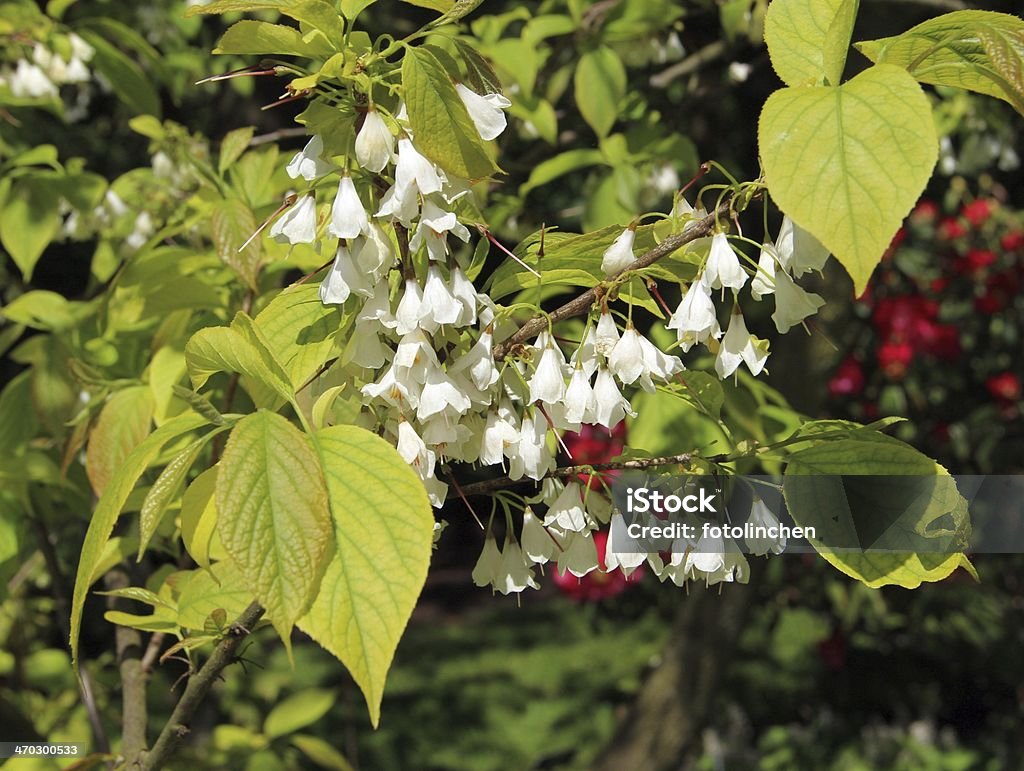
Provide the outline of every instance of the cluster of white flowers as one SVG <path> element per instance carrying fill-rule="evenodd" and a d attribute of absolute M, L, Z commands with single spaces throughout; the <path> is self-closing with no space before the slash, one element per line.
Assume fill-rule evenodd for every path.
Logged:
<path fill-rule="evenodd" d="M 743 363 L 755 377 L 764 369 L 769 354 L 767 340 L 757 338 L 749 332 L 736 297 L 751 277 L 723 231 L 712 236 L 708 255 L 697 278 L 690 285 L 666 326 L 676 331 L 679 344 L 684 352 L 696 344 L 708 344 L 709 340 L 718 341 L 715 368 L 721 379 L 729 378 Z M 821 271 L 830 253 L 816 239 L 785 216 L 776 243 L 763 243 L 751 285 L 751 295 L 757 302 L 770 293 L 776 296 L 776 309 L 772 317 L 778 331 L 783 334 L 816 312 L 825 303 L 820 296 L 804 291 L 793 279 L 813 270 Z M 715 289 L 724 297 L 726 288 L 731 289 L 732 311 L 727 329 L 723 336 L 713 298 Z M 685 215 L 692 211 L 682 200 Z"/>
<path fill-rule="evenodd" d="M 402 107 L 393 116 L 370 104 L 353 143 L 356 165 L 325 154 L 324 138 L 316 135 L 286 165 L 290 178 L 308 183 L 270 228 L 270 236 L 283 244 L 322 244 L 326 238 L 338 239 L 333 262 L 318 291 L 324 304 L 350 304 L 354 326 L 340 361 L 345 379 L 358 385 L 364 407 L 360 420 L 389 439 L 422 480 L 434 507 L 443 506 L 449 491 L 443 468 L 449 462 L 501 467 L 510 479 L 536 479 L 541 491 L 531 502 L 547 507 L 543 520 L 526 510 L 519 536 L 510 525 L 502 549 L 489 528 L 473 581 L 506 594 L 537 587 L 533 569 L 550 561 L 579 578 L 600 567 L 593 531 L 614 521 L 609 498 L 581 483 L 552 478 L 561 433 L 590 425 L 611 429 L 634 411 L 622 388 L 636 386 L 650 393 L 685 369 L 679 358 L 665 353 L 639 332 L 628 317 L 619 322 L 605 302 L 596 305 L 579 341 L 560 340 L 550 328 L 502 362 L 493 356 L 498 310 L 489 296 L 478 292 L 450 248 L 449 235 L 466 244 L 471 233 L 457 214 L 459 199 L 471 194 L 469 181 L 453 178 L 421 153 Z M 677 331 L 682 350 L 721 336 L 711 295 L 713 289 L 739 290 L 749 278 L 724 233 L 713 237 L 708 259 L 667 326 Z M 698 575 L 727 581 L 740 574 L 740 560 L 723 546 L 720 566 L 703 553 L 664 565 L 657 556 L 635 559 L 614 554 L 609 546 L 604 569 L 631 572 L 646 559 L 663 579 Z M 737 310 L 719 349 L 719 373 L 726 378 L 743 360 L 755 375 L 765 366 L 766 344 L 749 335 Z M 497 94 L 479 95 L 459 83 L 457 90 L 482 139 L 494 139 L 505 129 L 508 100 Z M 634 262 L 635 225 L 627 228 L 605 251 L 601 268 L 612 277 Z M 316 190 L 326 176 L 340 176 L 331 206 L 318 207 Z M 682 215 L 690 227 L 700 215 L 684 204 Z M 799 270 L 791 249 L 784 269 Z M 392 182 L 377 190 L 378 174 Z"/>
<path fill-rule="evenodd" d="M 89 82 L 91 74 L 86 64 L 94 56 L 94 49 L 84 40 L 74 33 L 69 33 L 68 38 L 71 56 L 66 60 L 39 42 L 35 43 L 32 50 L 31 60 L 24 58 L 18 60 L 12 69 L 6 68 L 0 72 L 0 87 L 6 87 L 12 95 L 18 98 L 55 98 L 59 96 L 59 87 L 68 84 L 81 84 Z"/>

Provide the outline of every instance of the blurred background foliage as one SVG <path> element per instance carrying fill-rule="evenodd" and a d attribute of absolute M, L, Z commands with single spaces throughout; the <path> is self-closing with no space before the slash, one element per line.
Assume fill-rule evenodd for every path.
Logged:
<path fill-rule="evenodd" d="M 475 590 L 468 578 L 481 536 L 457 502 L 443 513 L 449 523 L 419 607 L 398 652 L 378 732 L 370 730 L 358 691 L 327 655 L 306 640 L 296 645 L 294 669 L 269 637 L 256 637 L 194 727 L 192 741 L 176 768 L 524 769 L 667 768 L 999 769 L 1020 767 L 1024 710 L 1024 591 L 1020 557 L 976 556 L 980 585 L 962 573 L 915 591 L 866 589 L 816 559 L 790 558 L 755 564 L 751 584 L 685 594 L 646 575 L 628 583 L 553 586 L 515 601 Z M 726 387 L 727 417 L 746 435 L 784 434 L 771 409 L 782 397 L 812 417 L 907 416 L 898 434 L 958 473 L 1019 473 L 1023 456 L 1021 407 L 1024 190 L 1017 140 L 1021 119 L 1002 103 L 942 89 L 931 93 L 943 138 L 941 168 L 864 296 L 852 302 L 850 284 L 836 265 L 816 289 L 830 301 L 808 337 L 776 342 L 769 384 L 752 395 Z M 182 18 L 188 3 L 51 0 L 42 12 L 34 2 L 0 2 L 0 158 L 7 180 L 32 148 L 56 147 L 31 162 L 50 167 L 29 204 L 52 215 L 39 226 L 53 229 L 27 282 L 11 258 L 0 261 L 0 292 L 7 307 L 28 289 L 49 289 L 69 299 L 94 298 L 127 253 L 168 225 L 196 186 L 185 171 L 188 158 L 208 159 L 228 131 L 253 125 L 257 158 L 235 174 L 259 206 L 264 171 L 303 142 L 293 123 L 301 103 L 261 111 L 281 95 L 274 78 L 244 78 L 196 87 L 195 80 L 253 62 L 208 54 L 233 16 Z M 764 99 L 778 84 L 761 41 L 765 0 L 545 0 L 530 4 L 489 0 L 467 20 L 514 102 L 500 162 L 508 174 L 491 194 L 486 215 L 501 240 L 512 244 L 542 225 L 590 230 L 668 205 L 703 160 L 715 159 L 742 179 L 757 176 L 756 117 Z M 65 653 L 66 588 L 86 524 L 78 513 L 49 512 L 50 532 L 39 532 L 0 496 L 0 739 L 89 741 L 90 727 Z M 932 15 L 962 7 L 1018 12 L 1015 2 L 864 0 L 855 40 L 895 34 Z M 29 95 L 11 88 L 20 60 L 31 60 L 38 42 L 70 59 L 72 30 L 93 49 L 87 78 Z M 97 606 L 84 632 L 101 716 L 111 737 L 120 731 L 112 631 Z M 707 426 L 663 399 L 647 405 L 629 438 L 647 451 L 685 434 L 695 446 L 714 441 Z M 392 0 L 379 0 L 360 17 L 369 30 L 403 36 L 431 17 L 428 11 Z M 150 728 L 165 721 L 183 664 L 171 660 L 155 668 Z M 0 376 L 10 382 L 27 362 L 9 353 L 30 334 L 9 319 L 0 326 Z M 589 460 L 616 455 L 623 437 L 577 438 Z M 108 182 L 121 203 L 103 198 Z M 16 768 L 52 766 L 23 760 Z"/>

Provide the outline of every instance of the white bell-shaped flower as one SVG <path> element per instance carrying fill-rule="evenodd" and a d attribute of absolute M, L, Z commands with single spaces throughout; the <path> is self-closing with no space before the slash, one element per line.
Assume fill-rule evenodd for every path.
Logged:
<path fill-rule="evenodd" d="M 755 528 L 754 533 L 745 539 L 748 548 L 753 555 L 763 556 L 770 552 L 780 555 L 785 549 L 787 541 L 786 536 L 779 534 L 774 537 L 770 534 L 774 529 L 777 533 L 780 524 L 779 520 L 760 497 L 756 497 L 752 504 L 750 513 L 747 522 Z M 763 534 L 758 532 L 759 527 L 765 530 Z"/>
<path fill-rule="evenodd" d="M 393 218 L 407 228 L 412 228 L 414 220 L 419 216 L 419 197 L 415 185 L 405 185 L 401 187 L 396 184 L 391 186 L 381 200 L 380 208 L 375 214 L 375 218 Z"/>
<path fill-rule="evenodd" d="M 560 401 L 564 395 L 566 386 L 566 366 L 564 356 L 558 348 L 552 341 L 547 331 L 540 333 L 533 347 L 541 351 L 534 374 L 529 381 L 530 403 L 539 401 L 549 404 L 553 404 Z"/>
<path fill-rule="evenodd" d="M 611 276 L 620 272 L 634 262 L 633 248 L 635 240 L 635 226 L 630 225 L 613 242 L 603 254 L 601 267 L 606 276 Z"/>
<path fill-rule="evenodd" d="M 372 106 L 366 112 L 363 123 L 356 137 L 355 144 L 355 150 L 356 158 L 361 167 L 378 174 L 393 160 L 395 140 L 385 121 Z"/>
<path fill-rule="evenodd" d="M 693 281 L 666 325 L 668 329 L 675 329 L 683 352 L 688 351 L 695 343 L 705 343 L 710 337 L 719 338 L 721 334 L 709 287 L 702 278 Z"/>
<path fill-rule="evenodd" d="M 423 197 L 432 193 L 441 192 L 443 184 L 441 174 L 435 165 L 418 152 L 411 141 L 406 135 L 398 139 L 398 157 L 395 173 L 396 187 L 401 188 L 412 187 Z"/>
<path fill-rule="evenodd" d="M 785 216 L 782 223 L 775 247 L 782 266 L 796 278 L 810 271 L 821 271 L 830 254 L 828 248 L 821 244 L 815 237 Z"/>
<path fill-rule="evenodd" d="M 583 493 L 579 481 L 574 480 L 567 483 L 556 498 L 550 504 L 544 522 L 544 526 L 555 526 L 564 531 L 580 532 L 589 528 L 589 523 L 583 500 Z"/>
<path fill-rule="evenodd" d="M 398 429 L 397 452 L 418 474 L 422 478 L 427 478 L 433 476 L 436 459 L 436 453 L 428 448 L 423 440 L 408 421 L 402 419 L 399 423 Z"/>
<path fill-rule="evenodd" d="M 768 357 L 767 341 L 757 339 L 748 332 L 744 319 L 737 306 L 734 310 L 728 330 L 722 340 L 715 364 L 715 368 L 720 378 L 725 379 L 733 374 L 741 362 L 745 363 L 752 374 L 756 376 L 762 371 Z"/>
<path fill-rule="evenodd" d="M 417 411 L 417 419 L 422 422 L 435 415 L 445 412 L 461 415 L 468 411 L 471 406 L 470 399 L 453 382 L 444 371 L 437 367 L 431 367 L 428 371 L 419 399 Z"/>
<path fill-rule="evenodd" d="M 409 377 L 403 368 L 392 365 L 384 373 L 377 382 L 364 385 L 361 389 L 361 393 L 369 400 L 381 400 L 400 410 L 415 409 L 418 405 L 421 385 Z"/>
<path fill-rule="evenodd" d="M 628 400 L 624 398 L 615 382 L 614 377 L 608 369 L 600 368 L 594 386 L 594 394 L 596 405 L 594 416 L 597 424 L 602 425 L 609 429 L 613 428 L 624 419 L 626 415 L 635 416 Z"/>
<path fill-rule="evenodd" d="M 537 564 L 544 564 L 557 556 L 559 549 L 553 537 L 533 513 L 528 505 L 524 511 L 521 541 L 523 551 L 530 560 Z"/>
<path fill-rule="evenodd" d="M 502 568 L 502 556 L 495 538 L 488 532 L 483 549 L 472 572 L 472 579 L 475 585 L 479 587 L 492 586 L 496 585 Z"/>
<path fill-rule="evenodd" d="M 593 388 L 590 383 L 590 379 L 583 367 L 576 367 L 565 392 L 564 400 L 565 410 L 564 417 L 567 422 L 575 424 L 594 423 L 595 417 L 596 401 Z"/>
<path fill-rule="evenodd" d="M 319 293 L 321 301 L 324 305 L 337 304 L 343 304 L 353 291 L 369 297 L 372 293 L 366 282 L 366 276 L 357 269 L 351 254 L 344 244 L 340 243 L 337 250 L 335 259 L 329 272 L 320 284 Z"/>
<path fill-rule="evenodd" d="M 727 235 L 722 231 L 713 236 L 704 274 L 704 280 L 710 288 L 720 288 L 727 287 L 738 290 L 746 283 L 748 277 L 740 262 L 736 253 L 730 245 Z"/>
<path fill-rule="evenodd" d="M 420 323 L 422 327 L 425 321 L 428 328 L 431 324 L 440 325 L 448 325 L 456 323 L 461 317 L 463 310 L 463 306 L 455 296 L 441 274 L 436 263 L 429 266 L 420 306 Z"/>
<path fill-rule="evenodd" d="M 271 227 L 270 234 L 273 239 L 280 243 L 288 243 L 293 245 L 303 243 L 313 243 L 316 238 L 317 222 L 316 203 L 313 195 L 304 195 L 297 202 L 283 213 Z"/>
<path fill-rule="evenodd" d="M 480 463 L 484 465 L 492 465 L 503 463 L 504 459 L 513 453 L 518 445 L 520 434 L 514 417 L 510 411 L 500 410 L 493 410 L 488 413 L 484 431 L 481 436 L 481 446 L 479 454 Z"/>
<path fill-rule="evenodd" d="M 450 370 L 451 375 L 466 374 L 476 388 L 482 391 L 487 391 L 498 381 L 499 373 L 495 365 L 492 352 L 493 340 L 491 331 L 488 327 L 467 353 L 455 361 Z"/>
<path fill-rule="evenodd" d="M 628 535 L 627 525 L 621 513 L 615 512 L 611 516 L 604 560 L 605 569 L 609 572 L 617 568 L 621 568 L 624 574 L 628 575 L 645 561 L 647 557 L 647 553 L 639 543 Z"/>
<path fill-rule="evenodd" d="M 598 568 L 599 564 L 596 545 L 590 531 L 566 533 L 563 542 L 563 551 L 558 555 L 557 564 L 558 573 L 564 575 L 566 571 L 579 578 Z"/>
<path fill-rule="evenodd" d="M 510 458 L 509 478 L 518 480 L 524 476 L 540 481 L 554 466 L 554 459 L 547 445 L 547 424 L 543 415 L 535 415 L 525 414 L 522 420 L 516 451 Z"/>
<path fill-rule="evenodd" d="M 356 322 L 342 356 L 342 365 L 352 364 L 358 367 L 373 369 L 377 369 L 386 364 L 391 353 L 391 349 L 381 341 L 375 322 Z"/>
<path fill-rule="evenodd" d="M 527 588 L 538 589 L 540 588 L 533 576 L 533 572 L 520 545 L 513 538 L 508 538 L 504 547 L 501 566 L 498 577 L 497 590 L 504 595 L 520 592 Z"/>
<path fill-rule="evenodd" d="M 286 167 L 287 174 L 293 179 L 300 177 L 307 181 L 312 181 L 331 172 L 333 165 L 323 159 L 324 144 L 322 138 L 318 135 L 313 135 L 302 150 L 295 154 Z"/>
<path fill-rule="evenodd" d="M 643 336 L 638 336 L 642 354 L 644 369 L 641 375 L 640 384 L 645 391 L 652 392 L 656 390 L 651 378 L 667 381 L 686 368 L 678 357 L 666 354 Z"/>
<path fill-rule="evenodd" d="M 511 102 L 503 95 L 494 93 L 482 96 L 473 91 L 462 84 L 458 82 L 456 89 L 482 139 L 489 141 L 495 139 L 505 130 L 507 122 L 504 110 L 511 106 Z"/>
<path fill-rule="evenodd" d="M 759 302 L 764 295 L 772 294 L 775 290 L 775 279 L 777 260 L 775 253 L 774 246 L 766 242 L 762 246 L 759 254 L 758 269 L 752 280 L 751 289 L 751 296 Z"/>
<path fill-rule="evenodd" d="M 14 73 L 8 76 L 7 84 L 13 96 L 20 98 L 32 98 L 55 97 L 59 96 L 59 89 L 47 76 L 43 69 L 25 59 L 20 59 L 17 64 Z"/>
<path fill-rule="evenodd" d="M 394 365 L 402 370 L 409 378 L 418 383 L 424 383 L 430 370 L 440 367 L 433 343 L 421 329 L 415 329 L 401 338 L 395 351 L 394 360 Z"/>
<path fill-rule="evenodd" d="M 365 236 L 356 240 L 352 245 L 352 250 L 355 261 L 361 271 L 366 274 L 371 284 L 376 285 L 395 264 L 397 257 L 393 244 L 386 231 L 377 222 L 371 222 Z"/>
<path fill-rule="evenodd" d="M 581 345 L 573 353 L 570 359 L 570 365 L 574 368 L 581 367 L 589 380 L 600 364 L 596 343 L 596 333 L 593 325 L 588 322 Z"/>
<path fill-rule="evenodd" d="M 404 335 L 420 327 L 421 307 L 423 300 L 423 292 L 415 278 L 406 278 L 403 294 L 395 311 L 396 329 L 397 334 Z"/>
<path fill-rule="evenodd" d="M 369 227 L 369 218 L 351 178 L 348 174 L 342 176 L 336 197 L 333 203 L 331 221 L 328 229 L 330 234 L 335 237 L 351 239 L 359 236 L 368 231 Z"/>
<path fill-rule="evenodd" d="M 808 292 L 798 286 L 788 274 L 780 270 L 776 276 L 776 291 L 775 296 L 776 308 L 772 315 L 772 319 L 780 333 L 785 334 L 792 327 L 800 323 L 806 318 L 816 313 L 826 302 L 817 294 Z"/>
<path fill-rule="evenodd" d="M 630 321 L 621 337 L 612 350 L 608 360 L 608 369 L 624 384 L 632 384 L 645 373 L 645 366 L 643 358 L 643 350 L 640 343 L 640 337 Z"/>
<path fill-rule="evenodd" d="M 455 322 L 456 326 L 465 326 L 475 324 L 477 320 L 478 295 L 472 282 L 468 279 L 459 266 L 455 265 L 450 272 L 450 283 L 452 293 L 463 307 L 459 319 Z"/>
<path fill-rule="evenodd" d="M 599 319 L 594 335 L 594 346 L 597 352 L 603 356 L 608 357 L 611 353 L 620 338 L 617 326 L 610 312 L 604 310 Z"/>

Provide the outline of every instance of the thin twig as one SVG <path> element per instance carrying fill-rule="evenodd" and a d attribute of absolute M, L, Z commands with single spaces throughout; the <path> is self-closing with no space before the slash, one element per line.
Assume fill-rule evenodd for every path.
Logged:
<path fill-rule="evenodd" d="M 115 628 L 115 647 L 120 677 L 120 686 L 122 702 L 122 732 L 121 753 L 129 768 L 134 767 L 139 754 L 144 751 L 147 745 L 146 729 L 147 725 L 147 677 L 142 665 L 142 635 L 138 630 L 118 624 Z M 104 578 L 106 589 L 113 591 L 130 587 L 132 582 L 125 567 L 118 567 L 109 571 Z M 109 607 L 113 610 L 124 610 L 122 606 L 125 601 L 117 597 L 108 597 Z"/>
<path fill-rule="evenodd" d="M 246 609 L 232 626 L 228 635 L 221 640 L 203 666 L 189 678 L 185 691 L 150 751 L 143 753 L 141 765 L 142 771 L 154 771 L 163 767 L 189 733 L 192 720 L 196 712 L 225 668 L 236 661 L 237 649 L 266 611 L 255 601 Z"/>
<path fill-rule="evenodd" d="M 550 313 L 538 315 L 521 326 L 512 336 L 494 347 L 493 357 L 497 361 L 502 361 L 514 347 L 534 338 L 549 325 L 568 318 L 587 313 L 599 297 L 598 292 L 603 289 L 604 283 L 589 289 Z M 661 243 L 646 252 L 624 269 L 607 280 L 612 281 L 628 271 L 633 271 L 648 267 L 687 244 L 711 234 L 719 218 L 726 216 L 730 210 L 727 202 L 720 206 L 716 212 L 709 214 L 702 219 L 689 224 L 683 232 L 668 237 Z"/>
<path fill-rule="evenodd" d="M 687 465 L 695 458 L 690 452 L 677 455 L 649 458 L 615 461 L 593 464 L 582 464 L 556 468 L 544 476 L 547 478 L 566 478 L 588 473 L 613 470 L 639 470 L 672 465 Z M 523 479 L 514 479 L 504 476 L 463 486 L 462 493 L 465 497 L 486 495 L 498 490 L 537 480 Z"/>
<path fill-rule="evenodd" d="M 297 127 L 293 128 L 285 128 L 252 137 L 248 144 L 249 148 L 271 143 L 284 139 L 305 137 L 308 133 L 306 127 Z"/>

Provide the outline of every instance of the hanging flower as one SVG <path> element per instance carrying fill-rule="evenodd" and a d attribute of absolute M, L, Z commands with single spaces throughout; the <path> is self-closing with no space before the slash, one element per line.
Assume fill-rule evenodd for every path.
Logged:
<path fill-rule="evenodd" d="M 745 363 L 752 374 L 756 376 L 763 370 L 768 356 L 767 341 L 759 340 L 748 332 L 744 319 L 737 306 L 734 310 L 728 330 L 722 340 L 718 355 L 715 362 L 715 368 L 720 378 L 725 379 L 733 374 L 741 362 Z"/>
<path fill-rule="evenodd" d="M 529 382 L 529 402 L 535 402 L 539 401 L 549 404 L 557 403 L 562 399 L 565 393 L 565 370 L 566 366 L 564 357 L 561 352 L 551 340 L 547 331 L 540 333 L 533 347 L 540 350 L 541 354 L 534 373 Z"/>
<path fill-rule="evenodd" d="M 610 355 L 615 346 L 618 342 L 620 337 L 616 324 L 610 312 L 604 310 L 601 315 L 595 331 L 594 340 L 594 346 L 597 352 L 606 357 Z"/>
<path fill-rule="evenodd" d="M 810 271 L 821 271 L 830 254 L 829 250 L 824 246 L 812 235 L 794 223 L 789 217 L 785 215 L 775 246 L 776 252 L 783 267 L 796 278 Z"/>
<path fill-rule="evenodd" d="M 328 229 L 330 234 L 335 237 L 352 239 L 357 237 L 369 230 L 369 219 L 351 177 L 345 173 L 341 179 L 338 191 L 332 207 L 332 218 Z"/>
<path fill-rule="evenodd" d="M 334 262 L 329 272 L 320 284 L 319 295 L 322 303 L 326 305 L 335 304 L 343 304 L 353 291 L 370 297 L 371 293 L 364 276 L 356 267 L 349 251 L 343 244 L 339 243 Z"/>
<path fill-rule="evenodd" d="M 482 139 L 489 141 L 495 139 L 505 130 L 507 123 L 505 115 L 503 110 L 511 106 L 511 102 L 501 94 L 493 93 L 482 96 L 458 82 L 456 89 Z"/>
<path fill-rule="evenodd" d="M 581 366 L 577 366 L 574 370 L 564 397 L 565 412 L 564 417 L 566 421 L 573 424 L 590 423 L 594 422 L 595 418 L 596 400 L 589 376 Z"/>
<path fill-rule="evenodd" d="M 277 242 L 290 244 L 313 243 L 316 237 L 317 221 L 315 197 L 310 194 L 300 198 L 298 202 L 283 213 L 271 227 L 270 234 Z"/>
<path fill-rule="evenodd" d="M 583 494 L 580 484 L 576 481 L 570 481 L 564 487 L 556 498 L 550 503 L 548 511 L 544 521 L 544 526 L 556 526 L 562 531 L 580 532 L 588 528 L 589 524 L 586 512 L 583 503 Z"/>
<path fill-rule="evenodd" d="M 295 155 L 287 165 L 286 170 L 289 176 L 293 179 L 301 177 L 307 181 L 311 181 L 330 173 L 333 168 L 331 164 L 323 160 L 322 155 L 324 148 L 323 139 L 318 135 L 313 135 L 304 148 Z"/>
<path fill-rule="evenodd" d="M 384 120 L 371 105 L 367 111 L 355 141 L 355 152 L 357 160 L 361 167 L 375 173 L 379 173 L 393 160 L 395 139 Z"/>
<path fill-rule="evenodd" d="M 622 421 L 627 414 L 635 417 L 628 400 L 623 397 L 610 370 L 600 367 L 594 387 L 594 395 L 596 404 L 595 413 L 596 422 L 610 429 Z"/>
<path fill-rule="evenodd" d="M 722 231 L 713 236 L 710 250 L 704 274 L 704 280 L 710 288 L 722 288 L 727 287 L 738 290 L 746 283 L 748 277 L 741 265 L 738 256 L 729 243 L 727 235 Z"/>
<path fill-rule="evenodd" d="M 443 278 L 437 265 L 432 263 L 429 267 L 419 311 L 420 326 L 441 325 L 447 325 L 456 323 L 462 314 L 462 305 L 454 296 Z"/>
<path fill-rule="evenodd" d="M 779 332 L 785 334 L 792 327 L 800 323 L 806 318 L 816 313 L 820 307 L 824 305 L 824 300 L 817 294 L 807 292 L 796 284 L 785 271 L 779 271 L 775 278 L 775 293 L 776 309 L 771 316 Z"/>
<path fill-rule="evenodd" d="M 769 551 L 775 554 L 781 554 L 785 549 L 787 540 L 785 536 L 772 537 L 766 534 L 762 536 L 756 535 L 746 538 L 746 544 L 751 553 L 760 556 L 766 555 Z M 752 504 L 748 522 L 756 528 L 764 528 L 768 530 L 779 527 L 780 523 L 778 519 L 759 496 L 755 498 Z"/>
<path fill-rule="evenodd" d="M 559 550 L 554 540 L 547 530 L 533 513 L 531 508 L 527 506 L 524 511 L 521 541 L 523 550 L 527 557 L 536 564 L 544 564 L 555 558 Z"/>
<path fill-rule="evenodd" d="M 759 302 L 764 295 L 772 294 L 775 290 L 776 259 L 774 247 L 766 241 L 762 246 L 759 256 L 757 272 L 754 277 L 751 286 L 751 293 L 753 298 Z"/>
<path fill-rule="evenodd" d="M 472 572 L 472 579 L 475 585 L 479 587 L 492 586 L 496 584 L 502 565 L 502 555 L 492 534 L 488 532 L 483 549 Z"/>
<path fill-rule="evenodd" d="M 629 225 L 613 242 L 603 254 L 601 267 L 606 276 L 611 276 L 620 272 L 634 262 L 633 246 L 635 241 L 635 225 Z"/>
<path fill-rule="evenodd" d="M 643 357 L 643 350 L 640 343 L 640 337 L 630 321 L 621 337 L 612 350 L 608 360 L 608 367 L 615 376 L 624 384 L 632 384 L 646 372 Z"/>
<path fill-rule="evenodd" d="M 708 284 L 703 279 L 693 281 L 666 326 L 677 331 L 677 337 L 684 352 L 688 351 L 696 343 L 705 343 L 709 337 L 719 338 L 721 334 Z"/>

